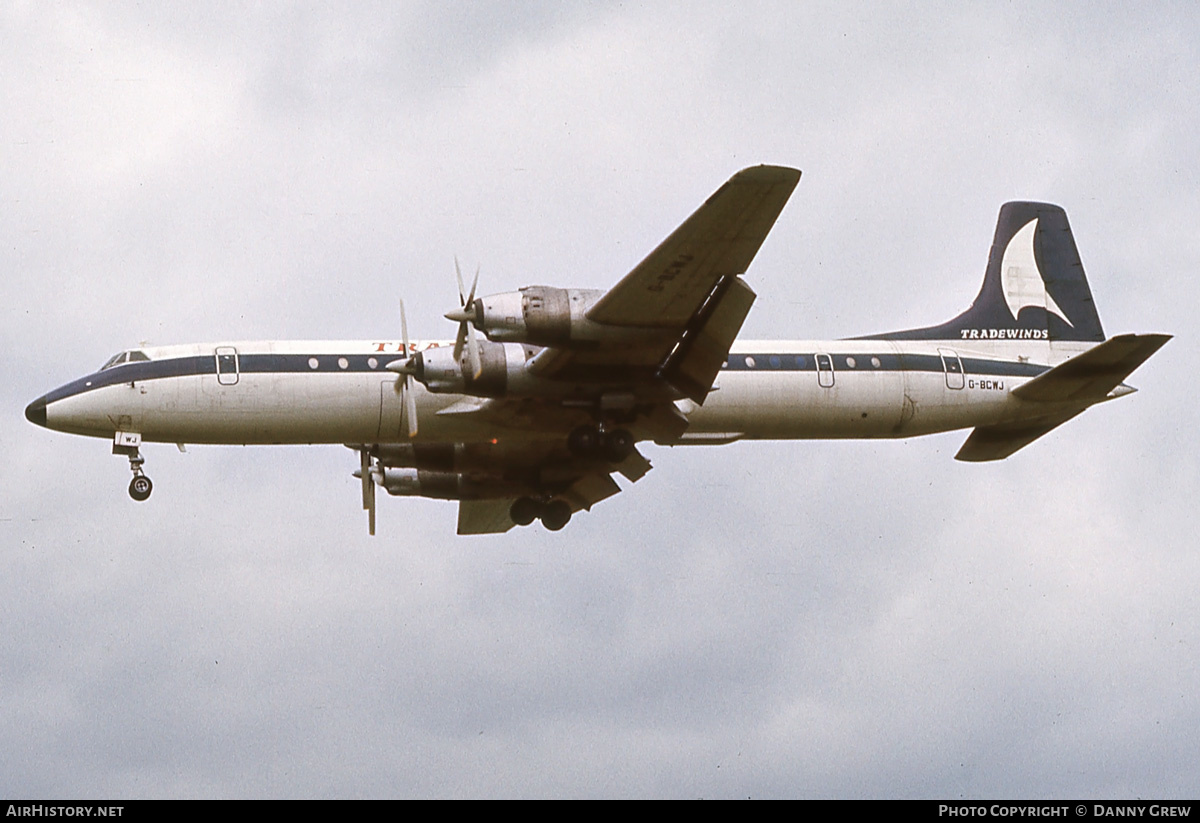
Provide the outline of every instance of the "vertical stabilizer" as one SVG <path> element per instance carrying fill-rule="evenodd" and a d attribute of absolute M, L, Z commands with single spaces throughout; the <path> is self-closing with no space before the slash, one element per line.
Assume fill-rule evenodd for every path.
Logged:
<path fill-rule="evenodd" d="M 1105 338 L 1065 211 L 1061 207 L 1049 204 L 1023 201 L 1006 203 L 1001 208 L 982 287 L 971 308 L 951 321 L 937 326 L 878 335 L 886 339 L 1002 340 L 1007 339 L 1069 340 L 1099 342 Z"/>

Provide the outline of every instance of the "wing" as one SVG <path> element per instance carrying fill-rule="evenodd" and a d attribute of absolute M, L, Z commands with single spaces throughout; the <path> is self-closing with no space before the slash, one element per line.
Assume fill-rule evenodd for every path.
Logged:
<path fill-rule="evenodd" d="M 651 469 L 650 462 L 634 449 L 623 461 L 614 464 L 600 455 L 580 456 L 571 453 L 558 427 L 524 428 L 522 416 L 510 404 L 492 402 L 473 411 L 474 421 L 491 426 L 498 435 L 487 442 L 429 444 L 385 444 L 362 448 L 362 468 L 355 475 L 372 477 L 392 495 L 412 495 L 459 501 L 458 535 L 507 533 L 516 523 L 511 515 L 514 504 L 526 497 L 523 506 L 547 507 L 551 502 L 568 507 L 561 524 L 573 513 L 587 509 L 622 490 L 613 478 L 615 472 L 635 483 Z M 364 484 L 364 508 L 374 511 L 373 484 Z"/>
<path fill-rule="evenodd" d="M 746 271 L 800 179 L 800 171 L 791 168 L 763 165 L 743 170 L 732 177 L 664 241 L 596 303 L 587 313 L 588 318 L 598 323 L 621 326 L 655 327 L 682 331 L 722 278 L 739 275 Z"/>
<path fill-rule="evenodd" d="M 549 379 L 600 382 L 624 381 L 634 390 L 657 386 L 702 404 L 756 296 L 739 275 L 746 271 L 800 179 L 799 170 L 775 166 L 757 166 L 734 175 L 662 243 L 586 312 L 587 320 L 606 326 L 638 329 L 638 333 L 621 342 L 608 342 L 594 348 L 547 348 L 538 353 L 528 365 L 529 372 Z"/>
<path fill-rule="evenodd" d="M 754 293 L 742 278 L 800 179 L 799 170 L 763 165 L 737 173 L 607 294 L 539 287 L 481 299 L 449 318 L 485 324 L 491 311 L 512 323 L 495 322 L 488 336 L 512 335 L 489 343 L 483 357 L 490 382 L 474 388 L 465 376 L 461 384 L 469 394 L 437 411 L 448 431 L 488 431 L 490 440 L 439 444 L 436 453 L 408 443 L 372 447 L 379 464 L 372 469 L 390 493 L 459 500 L 459 534 L 500 533 L 538 518 L 552 531 L 563 527 L 573 512 L 587 509 L 620 491 L 614 473 L 636 483 L 652 466 L 632 445 L 641 440 L 677 443 L 688 421 L 675 402 L 684 397 L 703 403 L 754 300 Z M 465 355 L 457 345 L 452 360 L 424 353 L 416 356 L 417 379 L 432 391 L 458 390 L 452 376 L 469 373 Z M 510 374 L 525 387 L 508 395 Z M 517 324 L 517 312 L 542 324 Z M 434 389 L 430 376 L 450 375 Z M 553 312 L 542 303 L 557 298 Z"/>

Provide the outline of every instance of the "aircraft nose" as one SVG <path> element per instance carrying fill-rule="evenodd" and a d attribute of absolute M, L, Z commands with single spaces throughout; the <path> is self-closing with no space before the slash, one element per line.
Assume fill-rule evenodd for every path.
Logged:
<path fill-rule="evenodd" d="M 45 395 L 28 405 L 25 411 L 26 418 L 31 422 L 42 427 L 46 427 L 47 423 Z"/>

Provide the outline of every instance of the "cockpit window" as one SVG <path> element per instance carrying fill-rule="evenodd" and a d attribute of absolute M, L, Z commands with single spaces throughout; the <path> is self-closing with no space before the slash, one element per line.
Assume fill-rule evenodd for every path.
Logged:
<path fill-rule="evenodd" d="M 124 351 L 112 356 L 101 368 L 101 371 L 108 369 L 125 362 L 128 353 Z"/>
<path fill-rule="evenodd" d="M 151 360 L 145 353 L 139 350 L 133 350 L 131 351 L 123 351 L 113 356 L 101 367 L 101 371 L 109 369 L 127 362 L 143 362 Z"/>

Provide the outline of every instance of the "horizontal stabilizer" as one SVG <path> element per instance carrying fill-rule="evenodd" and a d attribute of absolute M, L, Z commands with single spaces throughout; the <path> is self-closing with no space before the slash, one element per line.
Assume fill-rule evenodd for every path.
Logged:
<path fill-rule="evenodd" d="M 1089 405 L 1102 400 L 1130 374 L 1169 340 L 1172 336 L 1161 334 L 1126 334 L 1114 337 L 1066 361 L 1013 390 L 1012 394 L 1022 400 L 1052 402 L 1077 402 Z"/>
<path fill-rule="evenodd" d="M 1027 420 L 976 428 L 956 455 L 957 460 L 979 462 L 1003 459 L 1081 413 L 1090 405 L 1118 395 L 1113 393 L 1125 378 L 1167 342 L 1172 336 L 1160 334 L 1127 334 L 1114 337 L 1066 361 L 1013 390 L 1013 395 L 1027 401 L 1077 404 L 1075 408 Z"/>
<path fill-rule="evenodd" d="M 1004 459 L 1030 443 L 1081 413 L 1085 409 L 1080 409 L 1061 414 L 1007 424 L 976 427 L 955 456 L 956 460 L 968 462 L 983 462 Z"/>

